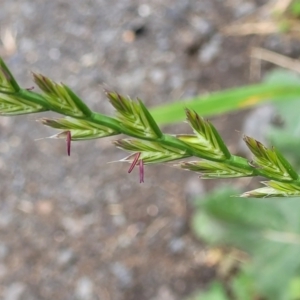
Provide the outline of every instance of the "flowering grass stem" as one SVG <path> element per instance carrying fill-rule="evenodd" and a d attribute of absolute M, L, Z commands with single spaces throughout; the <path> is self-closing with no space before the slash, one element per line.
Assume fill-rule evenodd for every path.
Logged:
<path fill-rule="evenodd" d="M 168 162 L 189 157 L 195 157 L 201 160 L 185 162 L 176 165 L 180 168 L 200 173 L 202 178 L 226 178 L 262 176 L 272 181 L 264 183 L 266 187 L 245 193 L 241 196 L 249 197 L 300 196 L 300 183 L 299 176 L 286 159 L 274 148 L 269 149 L 251 137 L 244 136 L 244 140 L 254 157 L 253 161 L 249 161 L 245 158 L 231 154 L 215 127 L 210 122 L 205 120 L 194 111 L 187 108 L 185 112 L 189 124 L 193 130 L 194 134 L 172 135 L 163 133 L 141 100 L 134 101 L 115 92 L 105 91 L 110 102 L 116 110 L 116 117 L 107 116 L 93 111 L 67 86 L 61 83 L 57 83 L 40 74 L 33 74 L 34 81 L 43 92 L 39 93 L 29 89 L 21 89 L 10 71 L 0 57 L 0 115 L 7 116 L 35 113 L 45 111 L 52 111 L 62 115 L 62 118 L 54 119 L 40 119 L 42 124 L 62 131 L 52 137 L 59 138 L 65 138 L 67 142 L 67 154 L 70 155 L 71 147 L 71 141 L 92 139 L 121 134 L 126 135 L 134 139 L 123 139 L 115 141 L 115 146 L 130 152 L 130 155 L 120 161 L 131 163 L 128 173 L 132 171 L 135 166 L 139 165 L 140 183 L 144 182 L 144 165 L 149 164 Z"/>

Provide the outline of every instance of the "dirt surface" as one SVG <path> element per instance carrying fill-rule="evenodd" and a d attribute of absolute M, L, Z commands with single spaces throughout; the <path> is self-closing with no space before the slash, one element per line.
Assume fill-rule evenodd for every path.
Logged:
<path fill-rule="evenodd" d="M 147 166 L 145 184 L 139 184 L 137 172 L 127 175 L 127 164 L 107 164 L 122 158 L 126 154 L 112 146 L 110 139 L 73 143 L 71 157 L 66 157 L 65 142 L 47 139 L 35 140 L 53 134 L 52 130 L 35 123 L 36 115 L 0 119 L 0 298 L 6 300 L 67 299 L 90 300 L 96 299 L 107 300 L 176 300 L 183 299 L 197 289 L 205 288 L 215 275 L 214 269 L 209 262 L 205 246 L 194 238 L 189 226 L 193 197 L 204 195 L 208 188 L 196 175 L 164 166 Z M 75 1 L 5 0 L 1 3 L 0 16 L 1 38 L 0 53 L 23 87 L 32 87 L 30 71 L 37 71 L 70 85 L 94 110 L 109 114 L 114 113 L 101 88 L 104 83 L 123 94 L 141 98 L 150 106 L 182 98 L 249 83 L 249 49 L 253 46 L 281 47 L 280 37 L 230 37 L 222 34 L 222 28 L 232 22 L 258 10 L 267 1 L 171 0 L 160 1 L 114 0 Z M 239 113 L 215 119 L 215 124 L 232 149 L 236 150 L 234 129 L 241 130 L 243 119 Z M 168 132 L 183 132 L 189 130 L 185 124 L 166 128 Z"/>

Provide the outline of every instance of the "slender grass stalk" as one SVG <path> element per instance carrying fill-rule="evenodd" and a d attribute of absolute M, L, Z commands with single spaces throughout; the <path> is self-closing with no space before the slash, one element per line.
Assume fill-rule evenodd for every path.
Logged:
<path fill-rule="evenodd" d="M 100 138 L 113 135 L 124 134 L 132 138 L 121 139 L 114 142 L 116 146 L 132 153 L 120 161 L 131 162 L 130 172 L 135 165 L 139 165 L 140 171 L 140 182 L 144 182 L 144 165 L 158 163 L 167 162 L 190 157 L 200 158 L 200 160 L 180 163 L 176 165 L 184 169 L 200 173 L 202 178 L 228 178 L 262 176 L 271 180 L 265 183 L 266 187 L 244 193 L 242 197 L 300 196 L 300 177 L 286 159 L 275 149 L 269 149 L 254 139 L 244 135 L 244 141 L 254 156 L 253 160 L 249 161 L 245 158 L 231 154 L 218 132 L 210 122 L 203 119 L 194 111 L 189 109 L 185 110 L 188 123 L 192 128 L 195 134 L 176 135 L 164 134 L 161 130 L 152 116 L 141 100 L 133 101 L 114 92 L 106 91 L 107 97 L 116 110 L 116 117 L 110 117 L 93 111 L 66 85 L 57 83 L 40 74 L 33 74 L 34 81 L 43 92 L 39 93 L 29 90 L 20 88 L 4 61 L 0 58 L 0 115 L 9 116 L 35 113 L 45 111 L 52 111 L 65 116 L 61 118 L 55 119 L 44 118 L 39 121 L 43 124 L 61 131 L 52 137 L 67 139 L 68 154 L 70 154 L 70 141 Z"/>

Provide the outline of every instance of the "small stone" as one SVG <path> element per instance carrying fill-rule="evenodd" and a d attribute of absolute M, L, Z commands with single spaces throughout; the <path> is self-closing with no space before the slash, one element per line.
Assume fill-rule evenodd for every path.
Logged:
<path fill-rule="evenodd" d="M 51 60 L 58 61 L 61 55 L 61 54 L 60 50 L 56 48 L 51 48 L 48 53 Z"/>
<path fill-rule="evenodd" d="M 143 36 L 147 31 L 147 27 L 144 20 L 142 18 L 138 18 L 133 20 L 127 25 L 127 29 L 125 32 L 131 33 L 133 37 L 134 37 L 132 41 L 139 37 Z M 124 34 L 123 37 L 123 39 L 125 42 L 124 38 Z"/>
<path fill-rule="evenodd" d="M 148 206 L 147 209 L 147 214 L 152 217 L 158 216 L 157 215 L 159 211 L 158 207 L 155 205 L 152 204 Z"/>
<path fill-rule="evenodd" d="M 0 153 L 5 154 L 9 152 L 10 152 L 10 145 L 5 141 L 4 141 L 0 143 Z"/>
<path fill-rule="evenodd" d="M 117 279 L 121 288 L 130 288 L 133 284 L 133 276 L 132 271 L 122 264 L 118 262 L 112 264 L 110 269 L 113 274 Z"/>
<path fill-rule="evenodd" d="M 119 236 L 118 235 L 117 244 L 119 248 L 123 248 L 123 249 L 127 248 L 131 245 L 132 241 L 132 239 L 129 235 L 125 234 L 123 234 Z"/>
<path fill-rule="evenodd" d="M 147 17 L 151 14 L 151 10 L 150 6 L 146 4 L 143 4 L 139 6 L 138 9 L 138 14 L 142 17 Z"/>
<path fill-rule="evenodd" d="M 152 300 L 173 300 L 177 299 L 171 290 L 166 286 L 162 286 L 158 289 L 157 294 L 154 298 L 150 299 Z"/>
<path fill-rule="evenodd" d="M 21 38 L 19 42 L 19 47 L 20 51 L 24 52 L 28 52 L 34 50 L 35 46 L 36 48 L 34 41 L 31 39 L 27 38 L 23 37 L 25 38 Z"/>
<path fill-rule="evenodd" d="M 70 236 L 77 236 L 81 234 L 85 230 L 86 226 L 86 225 L 83 219 L 77 219 L 69 217 L 64 217 L 61 222 L 64 228 Z"/>
<path fill-rule="evenodd" d="M 8 140 L 9 146 L 13 148 L 16 148 L 20 146 L 21 142 L 21 138 L 15 135 L 11 136 Z"/>
<path fill-rule="evenodd" d="M 57 261 L 59 265 L 64 266 L 69 264 L 74 260 L 75 256 L 73 251 L 69 249 L 64 249 L 59 253 L 57 257 Z"/>
<path fill-rule="evenodd" d="M 234 13 L 236 18 L 239 18 L 248 15 L 252 13 L 256 10 L 256 5 L 252 2 L 243 2 L 241 3 L 235 7 L 235 11 Z"/>
<path fill-rule="evenodd" d="M 165 82 L 166 74 L 164 70 L 162 69 L 157 68 L 155 69 L 154 69 L 150 72 L 149 77 L 150 79 L 153 83 L 158 85 L 159 84 L 163 84 Z"/>
<path fill-rule="evenodd" d="M 197 17 L 193 17 L 191 21 L 193 26 L 194 26 L 198 33 L 199 33 L 203 36 L 208 36 L 212 34 L 215 30 L 215 28 L 213 24 L 209 21 L 202 18 L 198 16 Z"/>
<path fill-rule="evenodd" d="M 37 213 L 41 215 L 50 215 L 53 211 L 54 207 L 52 202 L 48 200 L 42 200 L 37 202 L 36 207 Z"/>
<path fill-rule="evenodd" d="M 183 78 L 182 74 L 177 73 L 176 75 L 176 73 L 172 75 L 169 79 L 169 83 L 170 87 L 174 90 L 179 88 L 183 86 L 185 78 L 184 80 L 184 76 Z"/>
<path fill-rule="evenodd" d="M 167 18 L 177 23 L 178 22 L 184 21 L 185 15 L 187 11 L 189 8 L 190 4 L 188 0 L 183 0 L 179 1 L 175 1 L 174 5 L 167 7 L 165 15 L 166 17 Z"/>
<path fill-rule="evenodd" d="M 125 30 L 122 35 L 122 38 L 125 43 L 131 43 L 135 41 L 136 37 L 135 33 L 131 30 Z"/>
<path fill-rule="evenodd" d="M 277 34 L 273 34 L 275 35 L 270 35 L 267 37 L 266 38 L 264 42 L 264 47 L 265 47 L 270 50 L 277 52 L 281 52 L 283 49 L 283 44 L 284 44 L 281 36 Z"/>
<path fill-rule="evenodd" d="M 0 228 L 5 228 L 9 226 L 14 220 L 14 215 L 11 211 L 7 210 L 0 213 Z"/>
<path fill-rule="evenodd" d="M 176 217 L 172 223 L 172 232 L 173 232 L 175 236 L 182 236 L 185 232 L 187 228 L 187 223 L 185 218 L 181 217 Z"/>
<path fill-rule="evenodd" d="M 80 59 L 81 65 L 84 67 L 89 67 L 94 66 L 97 62 L 97 55 L 94 53 L 87 53 L 83 55 Z"/>
<path fill-rule="evenodd" d="M 168 246 L 169 249 L 172 254 L 178 254 L 182 252 L 185 246 L 185 243 L 183 239 L 179 238 L 175 238 L 171 240 Z"/>
<path fill-rule="evenodd" d="M 36 16 L 36 6 L 34 3 L 26 2 L 25 2 L 20 5 L 20 6 L 22 14 L 27 18 L 31 20 L 33 20 Z"/>
<path fill-rule="evenodd" d="M 3 277 L 7 276 L 8 272 L 10 271 L 4 264 L 0 264 L 0 278 L 5 278 Z"/>
<path fill-rule="evenodd" d="M 8 247 L 3 243 L 0 243 L 0 260 L 3 260 L 7 255 L 9 251 Z"/>
<path fill-rule="evenodd" d="M 186 183 L 185 188 L 185 190 L 188 200 L 194 201 L 196 198 L 200 198 L 204 196 L 205 194 L 205 188 L 203 182 L 199 178 L 195 177 L 191 177 Z"/>
<path fill-rule="evenodd" d="M 88 300 L 93 299 L 93 291 L 94 287 L 93 283 L 88 277 L 84 276 L 85 277 L 81 277 L 77 282 L 75 290 L 76 298 L 79 300 Z"/>
<path fill-rule="evenodd" d="M 216 34 L 210 40 L 210 41 L 203 46 L 201 51 L 200 52 L 198 57 L 199 61 L 203 64 L 208 64 L 210 63 L 217 57 L 221 50 L 222 38 L 220 35 Z"/>
<path fill-rule="evenodd" d="M 21 299 L 22 295 L 24 292 L 26 288 L 25 284 L 21 282 L 15 282 L 11 284 L 5 289 L 2 300 L 17 300 Z"/>
<path fill-rule="evenodd" d="M 139 68 L 131 72 L 129 72 L 125 74 L 121 75 L 116 78 L 116 83 L 120 88 L 125 90 L 131 88 L 129 89 L 134 89 L 140 87 L 143 82 L 145 78 L 145 71 L 143 68 Z"/>
<path fill-rule="evenodd" d="M 126 218 L 124 214 L 121 214 L 117 215 L 113 215 L 112 217 L 112 221 L 116 227 L 121 227 L 125 226 L 126 222 Z"/>
<path fill-rule="evenodd" d="M 22 200 L 22 202 L 21 200 L 18 206 L 18 209 L 23 212 L 29 214 L 33 212 L 34 208 L 34 206 L 30 201 L 26 200 Z"/>

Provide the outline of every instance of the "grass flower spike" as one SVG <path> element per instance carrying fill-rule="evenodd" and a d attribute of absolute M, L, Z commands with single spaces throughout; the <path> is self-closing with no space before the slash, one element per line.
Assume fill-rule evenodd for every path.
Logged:
<path fill-rule="evenodd" d="M 91 115 L 91 111 L 79 97 L 70 89 L 65 85 L 56 83 L 48 78 L 40 74 L 33 73 L 34 81 L 44 93 L 44 96 L 49 104 L 59 112 L 66 115 L 76 117 L 83 117 Z"/>
<path fill-rule="evenodd" d="M 139 100 L 135 102 L 130 99 L 113 92 L 106 92 L 111 104 L 114 106 L 117 112 L 117 118 L 120 122 L 120 125 L 125 127 L 127 132 L 136 137 L 140 137 L 152 139 L 161 138 L 163 134 L 162 133 L 154 120 L 142 102 Z"/>
<path fill-rule="evenodd" d="M 270 176 L 272 173 L 272 178 L 276 178 L 280 180 L 285 181 L 297 180 L 299 176 L 289 163 L 275 148 L 271 149 L 266 148 L 263 144 L 259 142 L 252 138 L 245 136 L 244 139 L 248 147 L 255 157 L 253 162 L 256 167 L 260 169 L 261 176 L 262 175 Z"/>
<path fill-rule="evenodd" d="M 73 141 L 78 141 L 83 140 L 94 139 L 114 135 L 119 133 L 110 128 L 99 124 L 82 119 L 78 119 L 70 117 L 64 117 L 66 118 L 52 119 L 48 118 L 44 118 L 39 120 L 38 121 L 45 125 L 53 128 L 62 130 L 63 131 L 51 137 L 60 138 L 64 138 L 64 133 L 70 131 L 71 133 Z"/>
<path fill-rule="evenodd" d="M 200 178 L 204 179 L 221 178 L 233 178 L 253 176 L 253 170 L 250 169 L 248 170 L 241 167 L 228 165 L 230 164 L 216 162 L 212 161 L 202 160 L 203 161 L 186 162 L 181 164 L 180 166 L 184 169 L 197 172 L 201 174 Z"/>
<path fill-rule="evenodd" d="M 0 57 L 0 89 L 2 93 L 16 93 L 20 91 L 20 88 L 16 81 L 12 75 L 10 71 Z"/>
<path fill-rule="evenodd" d="M 195 135 L 182 135 L 176 136 L 181 140 L 195 149 L 200 155 L 205 156 L 209 153 L 209 158 L 216 161 L 222 161 L 231 157 L 230 153 L 220 136 L 212 124 L 200 117 L 196 112 L 186 109 L 186 113 L 187 119 L 189 123 L 193 129 Z"/>
<path fill-rule="evenodd" d="M 114 142 L 117 147 L 135 154 L 137 152 L 141 153 L 141 158 L 145 164 L 161 163 L 166 162 L 172 161 L 183 158 L 190 156 L 186 152 L 176 148 L 170 147 L 172 146 L 163 145 L 157 142 L 153 142 L 134 139 L 121 139 L 123 140 L 118 140 Z M 130 162 L 133 156 L 131 155 L 120 161 L 126 161 Z"/>
<path fill-rule="evenodd" d="M 181 159 L 193 158 L 193 161 L 185 161 L 175 165 L 183 169 L 200 173 L 200 177 L 204 179 L 217 178 L 229 178 L 263 176 L 271 181 L 263 182 L 265 187 L 243 193 L 241 197 L 281 197 L 300 196 L 300 183 L 299 176 L 288 161 L 274 148 L 269 149 L 251 137 L 245 136 L 244 141 L 254 156 L 253 160 L 249 161 L 245 158 L 231 154 L 214 126 L 210 122 L 205 120 L 192 110 L 185 109 L 187 120 L 195 134 L 172 135 L 163 133 L 141 100 L 133 100 L 114 92 L 105 91 L 110 102 L 116 110 L 116 116 L 112 117 L 93 111 L 66 85 L 62 83 L 57 83 L 40 74 L 33 74 L 35 83 L 40 87 L 41 93 L 31 89 L 21 88 L 1 58 L 0 59 L 0 115 L 6 116 L 52 111 L 63 116 L 59 118 L 44 118 L 38 121 L 60 131 L 51 138 L 62 138 L 66 140 L 67 146 L 67 154 L 70 155 L 71 149 L 71 141 L 77 141 L 100 138 L 114 135 L 123 134 L 128 137 L 113 142 L 117 147 L 129 152 L 128 156 L 119 161 L 130 163 L 129 174 L 138 164 L 139 170 L 140 182 L 144 182 L 144 165 L 169 162 Z"/>

